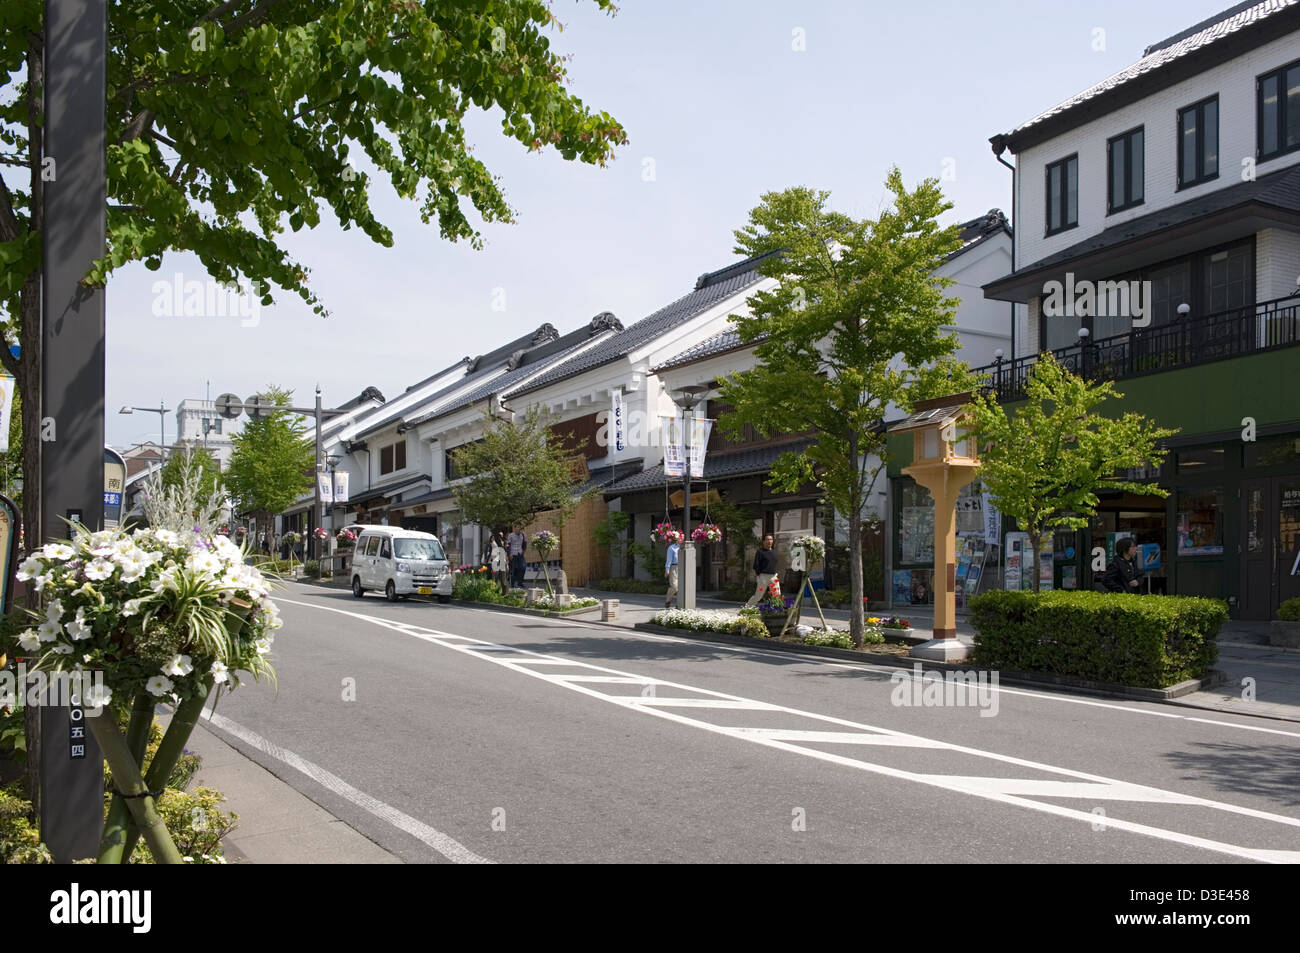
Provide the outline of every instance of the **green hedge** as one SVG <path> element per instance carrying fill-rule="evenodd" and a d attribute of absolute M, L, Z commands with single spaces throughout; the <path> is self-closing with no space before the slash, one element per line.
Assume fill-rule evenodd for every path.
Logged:
<path fill-rule="evenodd" d="M 1134 686 L 1161 688 L 1204 675 L 1217 658 L 1216 635 L 1229 613 L 1223 601 L 1204 598 L 1136 595 L 1079 591 L 1017 592 L 994 590 L 970 599 L 970 621 L 977 631 L 974 662 L 987 667 L 1064 675 Z"/>
<path fill-rule="evenodd" d="M 1278 621 L 1300 621 L 1300 597 L 1284 600 L 1280 605 L 1277 614 Z"/>
<path fill-rule="evenodd" d="M 611 578 L 590 582 L 588 587 L 603 591 L 619 592 L 639 594 L 653 594 L 664 595 L 667 591 L 667 582 L 655 580 L 648 581 L 630 578 Z"/>

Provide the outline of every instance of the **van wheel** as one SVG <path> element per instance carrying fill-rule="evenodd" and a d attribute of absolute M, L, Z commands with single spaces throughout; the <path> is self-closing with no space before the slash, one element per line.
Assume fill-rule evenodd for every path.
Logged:
<path fill-rule="evenodd" d="M 389 580 L 386 585 L 385 590 L 386 599 L 390 602 L 397 602 L 398 598 L 393 580 Z"/>
<path fill-rule="evenodd" d="M 359 576 L 354 576 L 352 582 L 352 592 L 355 598 L 363 598 L 365 590 L 362 588 Z"/>

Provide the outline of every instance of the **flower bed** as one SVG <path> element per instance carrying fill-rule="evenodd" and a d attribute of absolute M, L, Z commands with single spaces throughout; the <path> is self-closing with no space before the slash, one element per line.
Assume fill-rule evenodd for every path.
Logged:
<path fill-rule="evenodd" d="M 653 624 L 693 631 L 744 635 L 765 639 L 774 637 L 776 633 L 770 631 L 760 612 L 753 608 L 745 608 L 736 613 L 729 610 L 693 610 L 671 609 L 657 613 L 648 620 Z M 794 634 L 792 628 L 785 641 L 796 641 L 804 644 L 853 649 L 850 633 L 842 630 L 808 632 L 802 635 Z M 877 630 L 868 629 L 864 634 L 864 645 L 881 645 L 885 640 Z"/>

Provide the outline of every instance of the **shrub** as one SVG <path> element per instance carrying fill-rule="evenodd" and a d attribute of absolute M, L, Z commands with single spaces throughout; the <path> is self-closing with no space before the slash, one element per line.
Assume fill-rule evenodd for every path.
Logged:
<path fill-rule="evenodd" d="M 802 643 L 811 645 L 828 646 L 846 649 L 854 648 L 851 637 L 847 632 L 823 632 L 815 631 L 802 637 Z"/>
<path fill-rule="evenodd" d="M 736 634 L 749 636 L 757 638 L 770 638 L 770 633 L 765 623 L 755 614 L 742 613 L 739 618 L 733 622 L 731 631 Z"/>
<path fill-rule="evenodd" d="M 32 805 L 22 794 L 21 782 L 16 782 L 5 788 L 0 788 L 0 864 L 52 864 L 53 860 L 44 843 L 40 839 L 39 832 L 30 820 Z"/>
<path fill-rule="evenodd" d="M 1277 615 L 1278 620 L 1283 621 L 1300 622 L 1300 597 L 1296 597 L 1282 602 L 1279 607 Z"/>
<path fill-rule="evenodd" d="M 456 574 L 453 583 L 452 597 L 457 599 L 490 603 L 499 603 L 503 600 L 499 588 L 488 574 L 472 571 Z"/>
<path fill-rule="evenodd" d="M 321 567 L 319 561 L 315 560 L 309 560 L 303 563 L 303 568 L 305 575 L 314 578 L 320 578 L 321 574 Z"/>
<path fill-rule="evenodd" d="M 1040 593 L 993 590 L 970 599 L 971 623 L 977 629 L 975 663 L 989 667 L 1058 674 L 1142 687 L 1167 687 L 1183 680 L 1203 676 L 1217 657 L 1216 634 L 1229 614 L 1223 601 L 1191 597 L 1143 596 L 1115 593 L 1056 591 Z"/>
<path fill-rule="evenodd" d="M 200 786 L 192 794 L 168 787 L 157 801 L 157 808 L 180 853 L 187 863 L 202 864 L 225 864 L 220 841 L 236 827 L 238 814 L 221 812 L 218 807 L 226 798 L 218 791 Z M 154 863 L 153 857 L 142 839 L 129 860 L 134 864 Z"/>

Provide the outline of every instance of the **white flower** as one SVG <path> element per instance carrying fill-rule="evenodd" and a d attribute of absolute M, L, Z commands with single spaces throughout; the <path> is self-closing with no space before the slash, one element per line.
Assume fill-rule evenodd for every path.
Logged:
<path fill-rule="evenodd" d="M 221 560 L 211 552 L 204 550 L 197 550 L 186 560 L 186 568 L 193 572 L 215 575 L 221 572 L 224 568 Z"/>
<path fill-rule="evenodd" d="M 111 702 L 112 692 L 106 685 L 98 684 L 86 688 L 83 694 L 83 700 L 86 706 L 90 708 L 101 708 L 107 705 Z"/>
<path fill-rule="evenodd" d="M 140 610 L 142 599 L 136 598 L 127 601 L 122 608 L 121 615 L 127 617 L 137 614 Z"/>
<path fill-rule="evenodd" d="M 85 608 L 78 608 L 75 618 L 64 626 L 65 631 L 75 642 L 92 636 L 92 628 L 84 619 Z"/>
<path fill-rule="evenodd" d="M 114 570 L 114 566 L 112 562 L 106 559 L 100 558 L 96 558 L 85 568 L 85 573 L 88 579 L 97 581 L 106 579 L 112 576 Z"/>
<path fill-rule="evenodd" d="M 190 674 L 193 670 L 192 660 L 189 655 L 177 654 L 163 669 L 164 673 L 168 675 L 182 677 Z"/>
<path fill-rule="evenodd" d="M 63 608 L 60 600 L 55 599 L 47 604 L 46 613 L 46 621 L 59 622 L 63 614 Z"/>
<path fill-rule="evenodd" d="M 57 643 L 52 649 L 53 653 L 67 655 L 71 654 L 75 651 L 72 646 L 66 643 Z"/>
<path fill-rule="evenodd" d="M 37 576 L 32 579 L 34 589 L 38 592 L 42 591 L 45 585 L 51 582 L 53 577 L 51 573 L 45 573 Z"/>
<path fill-rule="evenodd" d="M 17 571 L 16 578 L 20 581 L 29 581 L 36 577 L 44 568 L 44 561 L 39 557 L 32 555 L 23 560 Z"/>
<path fill-rule="evenodd" d="M 122 565 L 120 580 L 125 583 L 134 582 L 142 578 L 145 572 L 146 566 L 143 562 L 132 561 Z"/>
<path fill-rule="evenodd" d="M 228 667 L 223 663 L 219 661 L 214 661 L 211 667 L 210 671 L 213 677 L 214 684 L 220 684 L 229 681 Z"/>
<path fill-rule="evenodd" d="M 23 649 L 27 651 L 35 651 L 40 648 L 41 640 L 36 629 L 29 628 L 19 635 L 19 642 Z"/>
<path fill-rule="evenodd" d="M 65 543 L 59 542 L 48 544 L 42 548 L 42 555 L 47 559 L 65 561 L 74 558 L 76 554 L 76 550 L 71 546 Z"/>
<path fill-rule="evenodd" d="M 178 591 L 178 584 L 176 579 L 179 569 L 175 566 L 162 569 L 158 576 L 154 581 L 151 588 L 155 592 L 161 592 L 165 590 Z"/>
<path fill-rule="evenodd" d="M 153 532 L 155 537 L 159 542 L 172 546 L 179 545 L 180 537 L 175 532 L 164 529 L 159 529 Z"/>
<path fill-rule="evenodd" d="M 37 630 L 39 637 L 42 642 L 52 642 L 56 640 L 62 632 L 62 625 L 56 620 L 47 620 L 40 625 Z"/>
<path fill-rule="evenodd" d="M 272 645 L 272 640 L 268 637 L 264 637 L 256 640 L 255 643 L 256 650 L 259 655 L 265 655 L 270 653 Z"/>
<path fill-rule="evenodd" d="M 174 685 L 172 681 L 163 675 L 158 675 L 150 678 L 146 683 L 146 689 L 156 697 L 160 697 L 171 692 Z"/>

